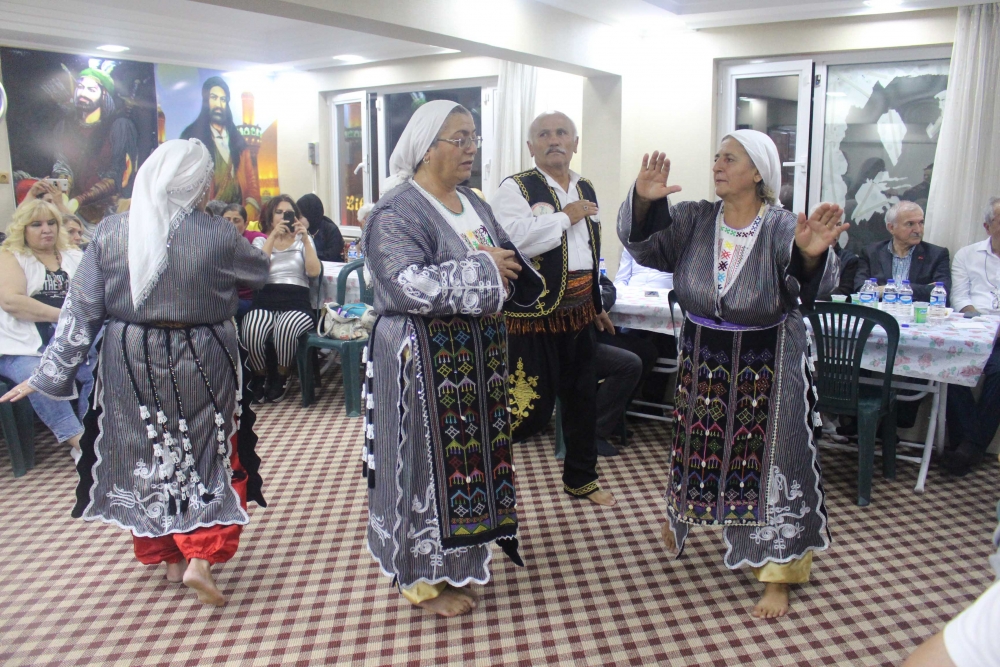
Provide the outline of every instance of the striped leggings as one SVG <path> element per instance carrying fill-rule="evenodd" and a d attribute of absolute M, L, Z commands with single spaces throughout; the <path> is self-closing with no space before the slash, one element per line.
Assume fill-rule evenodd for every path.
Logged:
<path fill-rule="evenodd" d="M 246 313 L 243 319 L 240 332 L 241 341 L 249 353 L 249 365 L 256 374 L 263 374 L 266 370 L 266 344 L 273 339 L 278 365 L 286 368 L 291 366 L 294 359 L 299 337 L 314 327 L 314 322 L 310 314 L 297 310 L 278 312 L 261 309 L 255 309 Z"/>

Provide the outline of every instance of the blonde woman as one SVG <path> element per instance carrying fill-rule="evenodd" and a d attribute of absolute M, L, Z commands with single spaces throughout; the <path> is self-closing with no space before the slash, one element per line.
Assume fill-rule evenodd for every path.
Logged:
<path fill-rule="evenodd" d="M 72 244 L 64 228 L 62 215 L 55 205 L 42 199 L 29 199 L 16 210 L 5 241 L 0 248 L 0 350 L 0 375 L 16 384 L 28 379 L 35 370 L 53 334 L 72 279 L 84 254 Z M 33 409 L 61 443 L 69 443 L 74 460 L 80 457 L 79 441 L 83 430 L 82 417 L 86 410 L 86 400 L 81 400 L 77 410 L 71 402 L 54 400 L 43 394 L 37 393 L 30 396 Z M 80 397 L 88 396 L 93 379 L 88 366 L 81 366 L 83 372 L 76 377 L 82 384 Z"/>

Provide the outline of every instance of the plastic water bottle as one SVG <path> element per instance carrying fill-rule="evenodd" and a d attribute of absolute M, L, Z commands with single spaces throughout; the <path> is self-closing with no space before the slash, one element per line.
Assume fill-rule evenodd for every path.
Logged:
<path fill-rule="evenodd" d="M 898 312 L 897 306 L 898 304 L 898 295 L 894 279 L 888 279 L 883 291 L 882 300 L 883 305 L 882 310 L 887 313 L 896 316 Z"/>
<path fill-rule="evenodd" d="M 898 317 L 903 322 L 913 322 L 913 291 L 908 280 L 904 280 L 898 291 L 897 301 Z"/>
<path fill-rule="evenodd" d="M 947 293 L 942 282 L 936 282 L 935 287 L 931 290 L 928 312 L 928 317 L 942 318 L 946 316 Z"/>
<path fill-rule="evenodd" d="M 859 293 L 860 301 L 860 305 L 872 307 L 877 307 L 878 298 L 877 288 L 874 279 L 869 279 L 863 284 Z"/>
<path fill-rule="evenodd" d="M 600 276 L 607 277 L 607 272 L 605 260 L 602 256 L 599 261 L 599 268 Z"/>
<path fill-rule="evenodd" d="M 349 246 L 348 251 L 348 262 L 352 262 L 358 260 L 358 251 L 356 242 L 352 241 Z"/>

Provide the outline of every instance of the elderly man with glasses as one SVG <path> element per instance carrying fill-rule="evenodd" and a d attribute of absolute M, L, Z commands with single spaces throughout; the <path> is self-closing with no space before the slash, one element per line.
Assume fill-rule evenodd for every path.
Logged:
<path fill-rule="evenodd" d="M 947 472 L 961 477 L 981 462 L 1000 425 L 1000 344 L 995 344 L 985 368 L 982 392 L 977 403 L 968 387 L 954 385 L 949 387 L 947 415 L 951 445 L 955 448 L 943 464 Z M 955 310 L 965 313 L 976 312 L 1000 311 L 1000 197 L 990 197 L 983 215 L 983 226 L 988 236 L 985 240 L 962 248 L 956 254 L 952 268 L 952 283 L 951 302 Z"/>

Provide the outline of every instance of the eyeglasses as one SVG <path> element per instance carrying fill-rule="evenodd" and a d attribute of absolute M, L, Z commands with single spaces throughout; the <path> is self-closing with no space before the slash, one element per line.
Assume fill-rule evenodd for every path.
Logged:
<path fill-rule="evenodd" d="M 438 138 L 437 141 L 451 143 L 463 151 L 471 146 L 475 146 L 478 150 L 482 145 L 482 137 L 472 135 L 474 136 L 465 137 L 458 139 L 446 139 Z"/>

